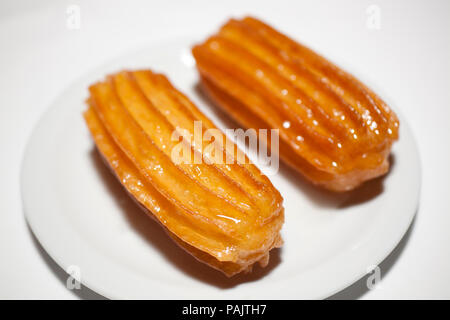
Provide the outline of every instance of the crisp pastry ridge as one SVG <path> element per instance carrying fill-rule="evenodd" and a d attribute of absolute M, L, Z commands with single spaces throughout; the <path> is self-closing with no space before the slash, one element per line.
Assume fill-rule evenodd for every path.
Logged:
<path fill-rule="evenodd" d="M 172 161 L 170 152 L 177 142 L 172 140 L 172 133 L 182 128 L 192 133 L 194 121 L 200 121 L 205 128 L 216 128 L 212 122 L 198 110 L 192 102 L 174 87 L 164 75 L 147 70 L 119 72 L 89 87 L 88 107 L 84 117 L 96 145 L 105 162 L 111 169 L 128 192 L 149 215 L 161 224 L 172 239 L 186 251 L 202 262 L 230 276 L 242 272 L 249 272 L 256 261 L 263 266 L 267 265 L 270 249 L 282 246 L 280 230 L 284 222 L 284 210 L 281 196 L 268 179 L 259 169 L 248 161 L 241 163 L 219 164 L 204 162 L 200 164 L 185 164 Z M 201 149 L 191 145 L 193 152 L 202 153 Z M 223 149 L 225 156 L 232 157 L 228 149 Z M 201 154 L 206 159 L 208 154 Z"/>
<path fill-rule="evenodd" d="M 297 170 L 313 183 L 334 191 L 346 191 L 355 188 L 363 182 L 385 174 L 389 168 L 388 156 L 393 142 L 398 139 L 399 121 L 394 112 L 371 90 L 354 77 L 303 45 L 289 38 L 256 18 L 246 17 L 240 20 L 231 19 L 215 34 L 192 49 L 203 88 L 213 101 L 244 127 L 279 129 L 280 146 L 280 157 L 288 164 Z"/>

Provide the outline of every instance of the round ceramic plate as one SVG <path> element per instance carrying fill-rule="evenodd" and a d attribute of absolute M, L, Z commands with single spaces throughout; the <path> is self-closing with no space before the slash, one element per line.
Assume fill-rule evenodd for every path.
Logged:
<path fill-rule="evenodd" d="M 128 196 L 119 183 L 102 162 L 82 118 L 88 85 L 103 78 L 106 74 L 124 69 L 148 68 L 165 73 L 178 88 L 185 93 L 222 129 L 232 127 L 232 123 L 203 97 L 198 87 L 198 78 L 190 52 L 192 41 L 185 39 L 176 39 L 164 43 L 160 43 L 120 58 L 82 78 L 61 94 L 36 127 L 29 142 L 23 163 L 21 183 L 24 206 L 29 224 L 42 245 L 56 262 L 64 269 L 78 270 L 83 284 L 102 295 L 111 298 L 203 299 L 276 299 L 325 298 L 345 288 L 363 276 L 371 266 L 379 264 L 394 248 L 407 230 L 414 216 L 419 196 L 420 174 L 419 158 L 415 142 L 405 120 L 400 116 L 400 140 L 394 145 L 391 157 L 392 166 L 388 175 L 370 182 L 349 194 L 332 194 L 314 188 L 293 171 L 281 164 L 278 174 L 269 176 L 284 198 L 286 220 L 282 232 L 285 243 L 284 248 L 271 251 L 270 265 L 265 268 L 256 267 L 251 275 L 239 275 L 230 279 L 200 263 L 174 244 L 160 227 L 145 215 Z"/>

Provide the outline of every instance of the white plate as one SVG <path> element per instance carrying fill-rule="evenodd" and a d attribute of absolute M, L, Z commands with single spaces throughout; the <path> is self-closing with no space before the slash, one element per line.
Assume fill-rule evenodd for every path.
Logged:
<path fill-rule="evenodd" d="M 284 247 L 271 253 L 271 263 L 266 269 L 256 268 L 253 274 L 230 279 L 200 263 L 173 244 L 163 231 L 135 205 L 96 154 L 92 140 L 81 116 L 88 85 L 102 78 L 108 73 L 127 68 L 150 68 L 167 74 L 174 84 L 196 102 L 199 107 L 222 128 L 233 125 L 205 99 L 200 94 L 196 88 L 198 78 L 189 49 L 192 42 L 184 39 L 158 44 L 120 58 L 82 78 L 61 94 L 36 127 L 28 145 L 23 163 L 21 183 L 24 206 L 29 224 L 42 245 L 59 265 L 66 270 L 72 265 L 80 269 L 82 283 L 100 294 L 110 298 L 203 299 L 273 299 L 324 298 L 341 290 L 363 276 L 370 266 L 379 264 L 395 247 L 406 231 L 414 216 L 419 197 L 420 171 L 418 152 L 412 135 L 405 120 L 401 116 L 400 139 L 394 146 L 392 154 L 392 168 L 386 177 L 371 182 L 350 194 L 344 195 L 329 194 L 312 187 L 295 173 L 282 165 L 279 174 L 269 177 L 285 199 L 286 219 L 282 232 L 285 243 Z"/>

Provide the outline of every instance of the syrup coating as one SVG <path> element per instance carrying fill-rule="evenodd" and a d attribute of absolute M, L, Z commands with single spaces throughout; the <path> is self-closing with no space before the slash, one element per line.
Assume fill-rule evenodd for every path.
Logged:
<path fill-rule="evenodd" d="M 388 157 L 393 142 L 398 139 L 399 122 L 396 115 L 376 94 L 355 78 L 313 51 L 282 34 L 261 21 L 251 17 L 240 20 L 231 19 L 215 34 L 192 50 L 201 79 L 202 85 L 208 95 L 235 120 L 245 127 L 278 129 L 280 140 L 280 157 L 313 183 L 334 191 L 346 191 L 355 188 L 363 182 L 386 173 L 389 167 Z"/>
<path fill-rule="evenodd" d="M 96 83 L 89 88 L 88 110 L 84 113 L 84 117 L 99 152 L 127 191 L 145 210 L 149 215 L 160 223 L 174 241 L 197 259 L 230 276 L 243 271 L 250 271 L 254 263 L 267 264 L 269 252 L 272 248 L 281 246 L 282 242 L 279 232 L 284 221 L 284 210 L 281 196 L 266 177 L 252 163 L 217 164 L 213 162 L 191 163 L 179 163 L 173 160 L 171 152 L 178 144 L 172 139 L 173 133 L 184 129 L 192 134 L 194 121 L 200 121 L 205 128 L 217 128 L 187 98 L 172 86 L 165 76 L 146 70 L 132 71 L 124 71 L 107 77 L 105 81 Z M 190 149 L 205 159 L 210 156 L 192 142 Z M 229 158 L 235 155 L 222 148 L 223 153 Z"/>

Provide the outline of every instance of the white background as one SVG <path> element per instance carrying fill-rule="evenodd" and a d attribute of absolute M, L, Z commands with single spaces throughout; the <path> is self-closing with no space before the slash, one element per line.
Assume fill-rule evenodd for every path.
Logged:
<path fill-rule="evenodd" d="M 381 265 L 382 284 L 373 290 L 367 290 L 365 278 L 332 297 L 373 299 L 450 298 L 450 149 L 448 124 L 450 114 L 450 1 L 321 1 L 279 1 L 130 1 L 46 1 L 1 1 L 0 6 L 0 189 L 0 298 L 53 298 L 68 299 L 101 297 L 88 289 L 70 291 L 65 288 L 66 275 L 43 250 L 29 230 L 22 210 L 19 180 L 20 166 L 27 139 L 41 115 L 62 90 L 83 74 L 109 60 L 159 39 L 180 35 L 211 32 L 231 15 L 251 14 L 259 17 L 303 42 L 335 61 L 349 67 L 356 76 L 363 75 L 389 96 L 411 125 L 418 143 L 422 161 L 422 190 L 418 213 L 410 229 L 396 249 Z M 67 27 L 67 7 L 75 4 L 81 8 L 81 27 L 75 31 Z M 380 30 L 367 28 L 367 7 L 375 4 L 381 11 Z"/>

